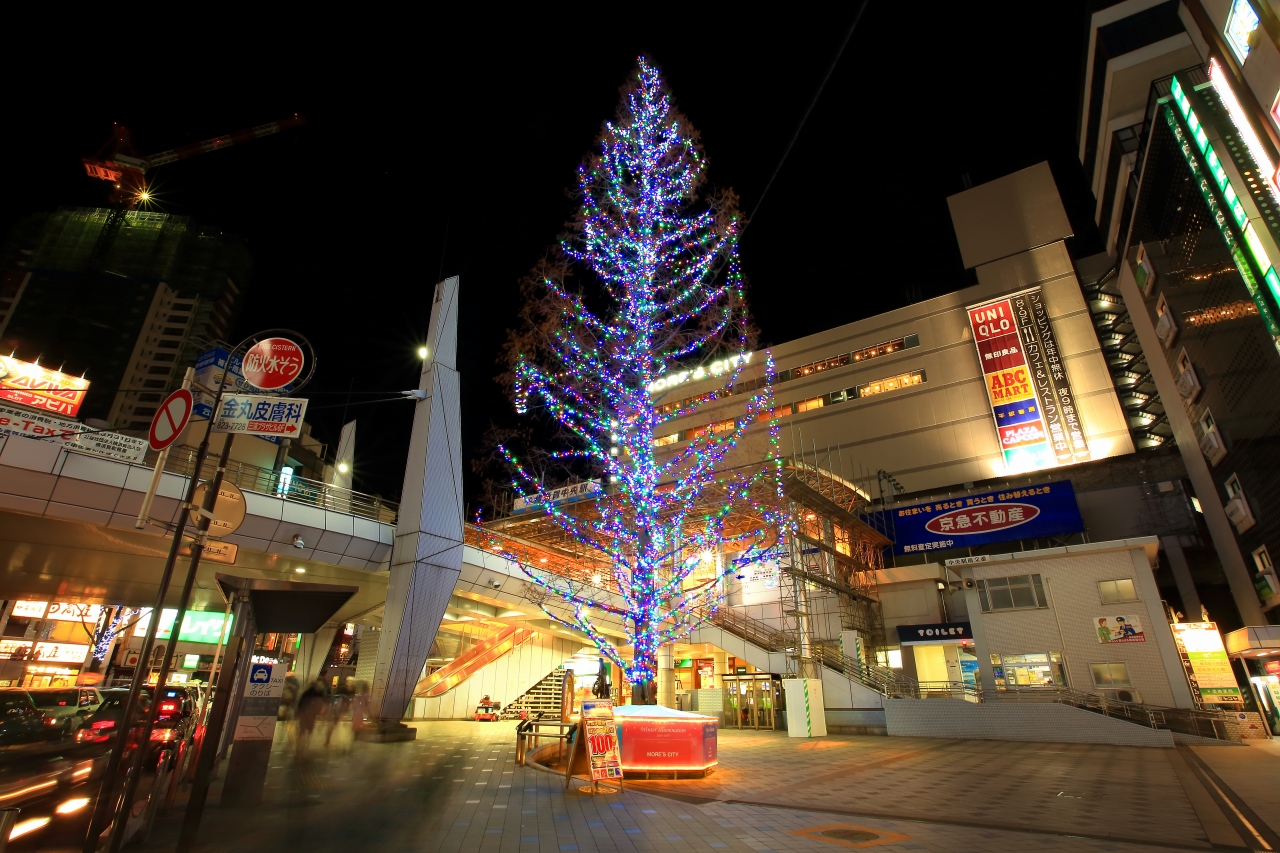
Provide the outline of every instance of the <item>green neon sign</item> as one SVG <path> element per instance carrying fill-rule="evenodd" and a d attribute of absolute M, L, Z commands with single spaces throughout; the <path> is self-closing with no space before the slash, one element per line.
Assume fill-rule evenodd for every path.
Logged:
<path fill-rule="evenodd" d="M 188 611 L 185 615 L 178 642 L 217 644 L 221 633 L 223 643 L 229 637 L 234 617 L 227 616 L 225 630 L 223 630 L 224 613 L 214 611 L 206 612 Z M 170 639 L 177 614 L 176 609 L 165 608 L 162 613 L 156 639 Z M 140 637 L 145 636 L 150 620 L 150 608 L 147 608 L 135 625 L 134 636 Z"/>

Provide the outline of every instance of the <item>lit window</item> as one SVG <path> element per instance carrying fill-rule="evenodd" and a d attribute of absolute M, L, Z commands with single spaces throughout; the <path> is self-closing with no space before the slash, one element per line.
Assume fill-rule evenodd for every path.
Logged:
<path fill-rule="evenodd" d="M 1137 601 L 1138 597 L 1133 579 L 1125 579 L 1099 581 L 1098 585 L 1102 603 L 1107 604 L 1124 602 Z"/>
<path fill-rule="evenodd" d="M 1132 686 L 1126 663 L 1090 663 L 1090 669 L 1094 685 L 1101 688 L 1110 687 L 1127 687 Z"/>
<path fill-rule="evenodd" d="M 1234 0 L 1232 7 L 1227 19 L 1224 34 L 1236 58 L 1241 64 L 1245 63 L 1250 52 L 1253 36 L 1259 25 L 1260 19 L 1251 7 L 1248 0 Z"/>
<path fill-rule="evenodd" d="M 926 381 L 924 371 L 920 370 L 865 384 L 857 387 L 857 394 L 859 398 L 901 389 L 908 386 L 921 384 Z"/>
<path fill-rule="evenodd" d="M 679 433 L 674 433 L 664 436 L 658 437 L 653 440 L 653 447 L 662 446 L 672 444 L 677 442 L 679 438 Z"/>
<path fill-rule="evenodd" d="M 794 406 L 796 413 L 804 412 L 822 407 L 825 399 L 821 397 L 817 397 L 797 402 Z"/>

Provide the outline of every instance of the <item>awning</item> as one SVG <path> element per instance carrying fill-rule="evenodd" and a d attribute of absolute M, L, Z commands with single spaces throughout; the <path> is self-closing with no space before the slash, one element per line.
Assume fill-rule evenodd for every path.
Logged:
<path fill-rule="evenodd" d="M 226 597 L 240 590 L 248 593 L 254 616 L 254 627 L 258 633 L 313 633 L 323 626 L 354 595 L 359 591 L 358 587 L 305 582 L 288 582 L 238 576 L 218 573 L 216 579 Z"/>

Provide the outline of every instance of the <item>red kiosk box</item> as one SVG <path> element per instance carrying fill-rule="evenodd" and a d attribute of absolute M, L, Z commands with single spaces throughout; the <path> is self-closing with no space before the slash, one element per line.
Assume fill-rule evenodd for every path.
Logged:
<path fill-rule="evenodd" d="M 628 773 L 705 773 L 717 764 L 718 722 L 715 718 L 654 705 L 644 706 L 627 705 L 614 708 L 623 772 Z"/>

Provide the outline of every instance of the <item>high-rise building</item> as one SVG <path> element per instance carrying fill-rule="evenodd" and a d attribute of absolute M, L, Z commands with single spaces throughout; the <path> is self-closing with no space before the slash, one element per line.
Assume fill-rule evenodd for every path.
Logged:
<path fill-rule="evenodd" d="M 1280 271 L 1280 191 L 1275 170 L 1280 161 L 1280 19 L 1270 4 L 1251 0 L 1127 0 L 1093 6 L 1081 105 L 1079 151 L 1097 199 L 1096 220 L 1106 239 L 1107 256 L 1089 260 L 1111 295 L 1121 297 L 1111 312 L 1124 319 L 1120 333 L 1143 355 L 1140 392 L 1145 404 L 1156 400 L 1169 445 L 1176 444 L 1222 572 L 1198 572 L 1178 584 L 1185 604 L 1202 603 L 1217 620 L 1229 600 L 1247 625 L 1260 625 L 1280 617 L 1280 588 L 1271 556 L 1280 549 L 1280 483 L 1275 454 L 1280 441 L 1280 400 L 1273 390 L 1280 377 Z M 1214 587 L 1229 589 L 1230 599 L 1215 598 Z"/>
<path fill-rule="evenodd" d="M 118 429 L 146 429 L 165 392 L 180 382 L 184 367 L 194 365 L 197 353 L 229 334 L 252 272 L 252 261 L 242 240 L 181 216 L 130 210 L 117 230 L 105 229 L 110 210 L 89 208 L 35 215 L 15 228 L 0 253 L 0 349 L 88 378 L 91 382 L 82 415 L 105 420 Z"/>

